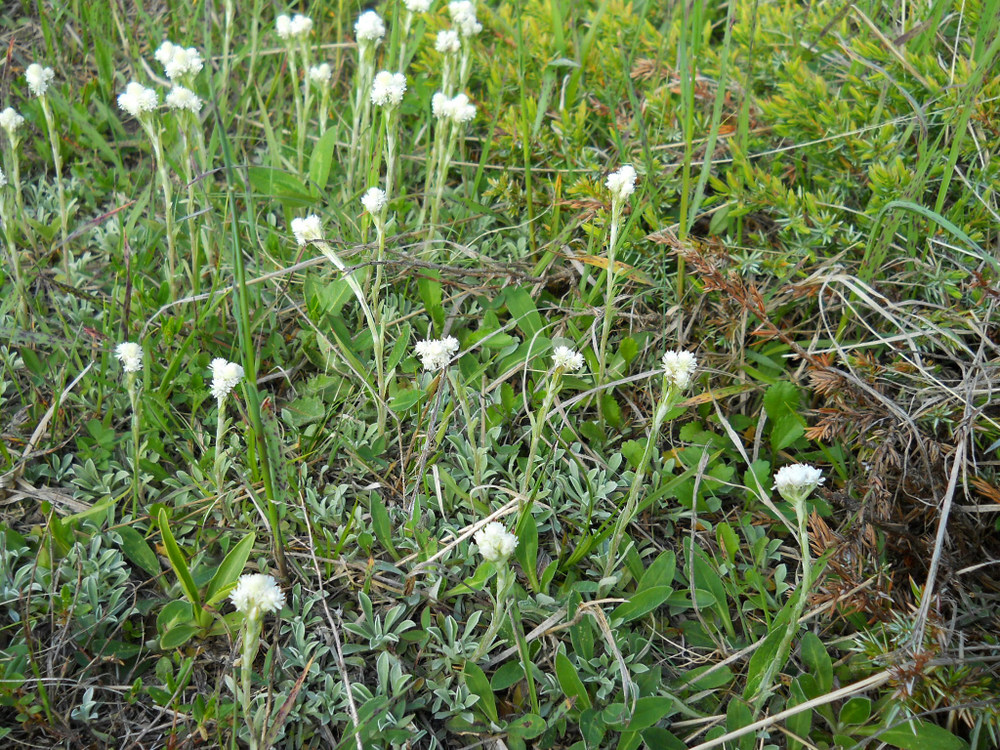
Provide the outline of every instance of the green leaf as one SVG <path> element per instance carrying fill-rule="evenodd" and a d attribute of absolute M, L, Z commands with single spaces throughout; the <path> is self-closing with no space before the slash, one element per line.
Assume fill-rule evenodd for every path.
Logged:
<path fill-rule="evenodd" d="M 937 725 L 920 720 L 913 720 L 891 728 L 878 734 L 878 740 L 904 750 L 968 750 L 968 744 L 945 729 Z"/>
<path fill-rule="evenodd" d="M 392 542 L 392 525 L 385 505 L 379 493 L 372 493 L 370 500 L 370 510 L 372 518 L 372 528 L 376 538 L 395 560 L 399 560 L 399 555 Z"/>
<path fill-rule="evenodd" d="M 154 577 L 159 576 L 162 572 L 156 555 L 143 536 L 131 526 L 123 526 L 117 530 L 122 539 L 122 549 L 125 556 L 145 572 Z"/>
<path fill-rule="evenodd" d="M 391 410 L 396 413 L 405 413 L 420 401 L 424 393 L 417 388 L 410 388 L 401 391 L 391 398 L 389 406 Z"/>
<path fill-rule="evenodd" d="M 770 687 L 761 685 L 768 667 L 772 662 L 777 662 L 777 669 L 782 668 L 787 660 L 789 646 L 782 647 L 782 642 L 790 615 L 790 609 L 787 605 L 772 622 L 771 631 L 763 643 L 752 655 L 748 665 L 748 675 L 743 697 L 750 700 L 756 697 L 760 690 Z"/>
<path fill-rule="evenodd" d="M 665 729 L 657 727 L 650 727 L 641 732 L 643 741 L 650 750 L 686 750 L 687 745 L 671 733 Z"/>
<path fill-rule="evenodd" d="M 727 714 L 726 727 L 727 731 L 734 731 L 749 725 L 753 721 L 753 717 L 749 707 L 746 703 L 738 698 L 734 698 L 729 701 L 727 708 Z M 754 747 L 755 741 L 753 734 L 747 734 L 737 740 L 736 745 L 741 750 L 750 750 Z"/>
<path fill-rule="evenodd" d="M 505 291 L 504 298 L 507 309 L 529 341 L 536 335 L 540 335 L 544 328 L 543 320 L 538 312 L 534 301 L 526 290 L 520 287 L 510 287 Z"/>
<path fill-rule="evenodd" d="M 164 650 L 169 650 L 178 648 L 188 642 L 199 630 L 197 626 L 186 624 L 181 624 L 170 629 L 160 637 L 160 647 Z"/>
<path fill-rule="evenodd" d="M 168 559 L 179 581 L 183 591 L 194 608 L 196 617 L 201 605 L 199 594 L 186 561 L 170 530 L 168 516 L 165 508 L 161 508 L 158 517 L 158 522 Z"/>
<path fill-rule="evenodd" d="M 655 586 L 636 593 L 630 597 L 628 601 L 618 606 L 610 615 L 612 622 L 619 621 L 623 623 L 636 619 L 653 611 L 665 602 L 674 592 L 670 586 Z"/>
<path fill-rule="evenodd" d="M 498 722 L 499 720 L 496 704 L 491 685 L 482 669 L 473 662 L 467 661 L 463 669 L 466 685 L 470 691 L 480 699 L 476 705 L 481 708 L 486 716 L 493 722 Z"/>
<path fill-rule="evenodd" d="M 225 557 L 207 586 L 206 595 L 206 605 L 211 606 L 224 598 L 229 594 L 231 587 L 235 584 L 245 568 L 247 560 L 252 550 L 255 539 L 255 533 L 249 533 L 234 546 Z"/>
<path fill-rule="evenodd" d="M 833 672 L 832 661 L 824 645 L 817 635 L 811 631 L 807 631 L 803 636 L 800 642 L 800 652 L 803 660 L 816 680 L 822 693 L 828 692 L 832 689 L 833 681 Z"/>
<path fill-rule="evenodd" d="M 627 731 L 636 732 L 651 726 L 675 711 L 677 707 L 673 698 L 668 696 L 650 696 L 637 699 L 631 718 L 626 727 Z"/>
<path fill-rule="evenodd" d="M 436 329 L 439 333 L 443 330 L 445 322 L 445 313 L 442 303 L 442 287 L 436 277 L 437 271 L 428 271 L 418 278 L 417 284 L 420 297 L 424 304 L 426 311 L 434 323 Z M 429 338 L 434 338 L 428 333 Z"/>
<path fill-rule="evenodd" d="M 515 550 L 515 557 L 521 564 L 524 571 L 527 575 L 533 590 L 537 592 L 539 588 L 537 572 L 538 533 L 536 523 L 531 513 L 526 511 L 522 516 L 515 532 L 518 538 L 518 544 Z"/>
<path fill-rule="evenodd" d="M 855 696 L 848 700 L 843 706 L 840 711 L 839 720 L 841 724 L 858 725 L 867 722 L 871 714 L 871 699 L 861 696 Z"/>
<path fill-rule="evenodd" d="M 529 713 L 514 721 L 507 724 L 507 732 L 522 739 L 531 739 L 536 737 L 543 733 L 547 727 L 545 720 L 540 716 Z"/>
<path fill-rule="evenodd" d="M 771 442 L 772 448 L 776 451 L 780 451 L 785 449 L 792 445 L 795 441 L 804 435 L 805 429 L 800 416 L 796 414 L 786 414 L 771 424 Z"/>
<path fill-rule="evenodd" d="M 315 201 L 304 184 L 295 176 L 290 173 L 267 167 L 251 166 L 247 170 L 251 187 L 259 195 L 279 200 L 288 207 L 301 207 L 312 206 Z"/>
<path fill-rule="evenodd" d="M 493 691 L 502 691 L 506 690 L 523 678 L 524 673 L 520 663 L 516 660 L 512 660 L 500 666 L 494 673 L 490 683 Z"/>
<path fill-rule="evenodd" d="M 313 188 L 317 191 L 322 191 L 326 186 L 333 162 L 334 152 L 337 142 L 337 128 L 330 128 L 319 138 L 310 155 L 309 176 Z"/>
<path fill-rule="evenodd" d="M 734 565 L 736 555 L 740 548 L 738 537 L 728 522 L 722 522 L 717 525 L 716 530 L 717 541 L 720 547 L 723 551 L 729 564 Z"/>
<path fill-rule="evenodd" d="M 563 651 L 559 651 L 556 656 L 555 663 L 556 676 L 565 696 L 576 704 L 577 708 L 584 709 L 591 708 L 591 701 L 585 687 L 572 663 Z"/>

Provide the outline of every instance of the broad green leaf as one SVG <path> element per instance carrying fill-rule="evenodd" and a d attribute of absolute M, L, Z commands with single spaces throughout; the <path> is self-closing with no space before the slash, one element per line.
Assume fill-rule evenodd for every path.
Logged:
<path fill-rule="evenodd" d="M 392 542 L 392 525 L 385 505 L 380 495 L 376 493 L 372 493 L 370 501 L 370 510 L 372 518 L 372 528 L 376 538 L 395 560 L 399 560 L 399 555 Z"/>
<path fill-rule="evenodd" d="M 655 586 L 637 592 L 631 596 L 629 600 L 620 605 L 611 613 L 610 618 L 613 621 L 627 622 L 643 616 L 654 610 L 664 603 L 675 591 L 669 586 Z"/>
<path fill-rule="evenodd" d="M 649 727 L 641 732 L 642 739 L 646 746 L 651 750 L 686 750 L 687 745 L 671 733 L 665 729 L 657 727 Z"/>
<path fill-rule="evenodd" d="M 543 331 L 544 324 L 533 299 L 522 287 L 510 287 L 505 292 L 504 297 L 507 308 L 511 315 L 517 322 L 518 327 L 523 331 L 529 341 L 533 337 Z M 536 349 L 532 349 L 535 354 L 539 353 Z"/>
<path fill-rule="evenodd" d="M 497 709 L 492 687 L 483 670 L 473 662 L 467 660 L 463 669 L 466 685 L 470 691 L 480 699 L 476 705 L 481 708 L 485 715 L 494 722 L 499 722 Z"/>
<path fill-rule="evenodd" d="M 968 750 L 968 744 L 945 729 L 935 724 L 920 720 L 912 720 L 878 733 L 878 740 L 904 750 Z"/>
<path fill-rule="evenodd" d="M 525 740 L 534 738 L 542 734 L 547 727 L 545 720 L 541 717 L 537 715 L 529 713 L 507 724 L 506 728 L 508 733 Z"/>
<path fill-rule="evenodd" d="M 234 546 L 225 557 L 206 588 L 206 605 L 210 606 L 225 598 L 229 593 L 232 586 L 237 582 L 245 567 L 255 541 L 255 533 L 249 533 Z"/>
<path fill-rule="evenodd" d="M 747 681 L 743 695 L 745 699 L 751 700 L 757 696 L 760 690 L 770 687 L 762 685 L 763 678 L 769 665 L 773 662 L 777 662 L 777 667 L 772 674 L 776 674 L 786 663 L 789 649 L 787 645 L 782 649 L 782 642 L 790 613 L 790 607 L 786 606 L 772 622 L 771 631 L 762 644 L 752 655 L 748 665 L 748 674 Z"/>
<path fill-rule="evenodd" d="M 184 593 L 197 612 L 201 605 L 199 594 L 186 561 L 169 528 L 169 520 L 165 508 L 161 508 L 158 517 L 158 522 L 167 556 Z"/>
<path fill-rule="evenodd" d="M 572 663 L 563 651 L 559 651 L 556 656 L 555 663 L 556 675 L 561 688 L 568 699 L 575 701 L 575 705 L 581 709 L 589 709 L 592 704 L 585 687 Z"/>
<path fill-rule="evenodd" d="M 521 564 L 524 571 L 527 575 L 533 590 L 538 591 L 539 587 L 537 571 L 538 533 L 536 523 L 531 513 L 526 511 L 522 516 L 515 532 L 518 538 L 518 544 L 515 550 L 515 557 Z"/>
<path fill-rule="evenodd" d="M 726 727 L 727 731 L 734 731 L 749 725 L 753 722 L 753 716 L 747 703 L 737 697 L 733 697 L 728 704 L 726 714 L 727 714 Z M 735 744 L 740 750 L 750 750 L 754 747 L 755 741 L 753 734 L 747 734 L 737 740 Z"/>
<path fill-rule="evenodd" d="M 858 725 L 867 722 L 871 714 L 871 710 L 872 704 L 869 698 L 861 696 L 855 696 L 848 700 L 841 709 L 839 719 L 841 724 Z"/>
<path fill-rule="evenodd" d="M 670 714 L 676 711 L 677 705 L 674 699 L 668 696 L 649 696 L 637 699 L 631 718 L 626 727 L 627 731 L 636 732 L 651 726 Z"/>
<path fill-rule="evenodd" d="M 445 313 L 442 303 L 442 286 L 436 277 L 437 273 L 433 271 L 429 271 L 419 277 L 417 283 L 419 295 L 424 304 L 426 312 L 431 318 L 438 333 L 443 330 L 445 322 Z M 435 338 L 428 332 L 428 338 Z"/>
<path fill-rule="evenodd" d="M 800 652 L 803 660 L 816 680 L 820 689 L 824 694 L 832 689 L 833 681 L 833 670 L 832 661 L 823 643 L 815 633 L 807 631 L 803 636 L 800 642 Z"/>
<path fill-rule="evenodd" d="M 164 650 L 169 650 L 178 648 L 188 642 L 199 630 L 197 626 L 186 624 L 180 624 L 170 629 L 160 637 L 160 647 Z"/>
<path fill-rule="evenodd" d="M 315 190 L 322 191 L 326 186 L 332 166 L 334 153 L 336 146 L 338 133 L 336 128 L 330 128 L 320 137 L 313 149 L 310 157 L 309 176 Z"/>
<path fill-rule="evenodd" d="M 157 556 L 141 534 L 130 526 L 123 526 L 117 530 L 122 539 L 122 547 L 124 555 L 149 575 L 156 577 L 162 573 Z"/>

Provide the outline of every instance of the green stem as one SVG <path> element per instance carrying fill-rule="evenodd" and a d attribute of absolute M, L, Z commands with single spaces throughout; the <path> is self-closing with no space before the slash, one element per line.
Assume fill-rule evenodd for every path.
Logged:
<path fill-rule="evenodd" d="M 241 658 L 241 684 L 239 697 L 249 735 L 249 747 L 253 750 L 258 749 L 260 729 L 255 725 L 251 707 L 251 694 L 253 665 L 258 651 L 262 624 L 259 616 L 248 616 L 245 622 L 245 628 L 243 636 L 243 646 Z"/>
<path fill-rule="evenodd" d="M 612 199 L 612 215 L 607 256 L 608 262 L 606 273 L 606 291 L 605 308 L 602 325 L 599 354 L 598 386 L 604 385 L 607 369 L 607 346 L 614 313 L 615 286 L 615 261 L 622 210 L 622 202 Z M 598 405 L 600 411 L 601 400 L 598 396 Z"/>
<path fill-rule="evenodd" d="M 526 504 L 527 493 L 533 474 L 533 466 L 537 455 L 542 433 L 547 420 L 547 416 L 556 395 L 561 385 L 562 369 L 557 367 L 552 373 L 549 387 L 545 394 L 541 408 L 532 418 L 532 432 L 528 458 L 522 479 L 518 501 L 519 509 L 522 513 Z"/>
<path fill-rule="evenodd" d="M 217 492 L 220 496 L 223 492 L 224 456 L 224 444 L 223 444 L 225 429 L 225 398 L 218 401 L 217 419 L 215 443 L 214 473 Z"/>
<path fill-rule="evenodd" d="M 177 295 L 176 274 L 176 258 L 175 233 L 171 185 L 166 161 L 163 154 L 162 143 L 158 126 L 150 121 L 144 123 L 152 143 L 157 170 L 160 180 L 165 206 L 165 228 L 168 250 L 167 256 L 168 264 L 168 283 L 171 299 L 176 299 Z"/>
<path fill-rule="evenodd" d="M 141 480 L 140 463 L 141 454 L 140 437 L 140 422 L 138 392 L 137 387 L 137 373 L 131 372 L 126 375 L 126 384 L 131 406 L 131 421 L 133 460 L 133 506 L 132 510 L 133 518 L 137 517 L 142 493 L 140 484 Z"/>
<path fill-rule="evenodd" d="M 46 97 L 42 95 L 40 102 L 46 122 L 48 134 L 53 156 L 53 161 L 56 177 L 56 184 L 60 213 L 61 242 L 64 273 L 68 284 L 70 280 L 71 251 L 68 245 L 68 220 L 62 173 L 62 162 L 58 139 L 53 116 Z"/>
<path fill-rule="evenodd" d="M 6 210 L 6 198 L 0 192 L 0 223 L 3 227 L 12 273 L 14 279 L 18 324 L 23 327 L 27 327 L 28 321 L 28 303 L 26 289 L 22 275 L 19 253 L 14 241 L 13 227 Z"/>

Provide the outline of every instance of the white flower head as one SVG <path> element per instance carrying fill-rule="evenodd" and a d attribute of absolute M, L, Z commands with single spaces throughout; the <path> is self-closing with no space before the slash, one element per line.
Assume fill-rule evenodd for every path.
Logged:
<path fill-rule="evenodd" d="M 121 109 L 133 117 L 139 118 L 143 114 L 155 110 L 158 104 L 158 98 L 156 92 L 152 89 L 133 81 L 128 83 L 124 92 L 117 97 L 118 104 Z"/>
<path fill-rule="evenodd" d="M 25 71 L 25 78 L 30 92 L 35 96 L 39 97 L 44 96 L 51 82 L 54 78 L 54 70 L 50 67 L 44 67 L 37 63 L 31 63 Z"/>
<path fill-rule="evenodd" d="M 780 468 L 774 477 L 774 486 L 782 497 L 794 506 L 801 506 L 816 487 L 826 481 L 820 470 L 808 464 L 794 464 Z"/>
<path fill-rule="evenodd" d="M 323 239 L 323 229 L 321 220 L 317 215 L 312 214 L 302 218 L 296 218 L 291 221 L 291 230 L 298 244 L 303 246 L 312 241 Z"/>
<path fill-rule="evenodd" d="M 221 403 L 230 392 L 242 379 L 244 375 L 244 368 L 238 364 L 228 361 L 223 358 L 214 358 L 210 365 L 213 378 L 211 389 L 212 395 Z"/>
<path fill-rule="evenodd" d="M 566 346 L 561 345 L 554 348 L 552 359 L 553 369 L 565 372 L 574 372 L 580 370 L 584 364 L 584 358 L 582 354 Z"/>
<path fill-rule="evenodd" d="M 680 391 L 684 390 L 689 385 L 697 367 L 696 357 L 690 352 L 682 350 L 667 351 L 662 358 L 664 374 L 670 386 Z"/>
<path fill-rule="evenodd" d="M 181 86 L 175 86 L 165 98 L 165 102 L 170 108 L 178 110 L 186 110 L 195 114 L 199 113 L 203 105 L 202 101 L 193 91 Z"/>
<path fill-rule="evenodd" d="M 143 351 L 141 347 L 138 343 L 129 342 L 119 343 L 115 350 L 115 355 L 122 365 L 124 372 L 129 373 L 136 373 L 141 371 L 143 363 Z"/>
<path fill-rule="evenodd" d="M 425 13 L 429 11 L 431 4 L 431 0 L 403 0 L 403 4 L 408 11 L 415 14 L 418 13 Z"/>
<path fill-rule="evenodd" d="M 380 71 L 374 78 L 371 91 L 371 101 L 373 105 L 391 107 L 400 105 L 406 89 L 406 79 L 404 74 L 385 71 Z"/>
<path fill-rule="evenodd" d="M 303 39 L 311 33 L 313 29 L 313 22 L 311 18 L 302 14 L 296 14 L 291 18 L 290 26 L 292 34 L 299 39 Z"/>
<path fill-rule="evenodd" d="M 432 114 L 439 119 L 449 119 L 457 123 L 467 123 L 476 117 L 476 107 L 470 101 L 466 94 L 461 93 L 450 99 L 440 91 L 432 96 Z"/>
<path fill-rule="evenodd" d="M 309 81 L 318 86 L 321 86 L 328 83 L 332 77 L 332 67 L 327 63 L 323 63 L 310 67 L 307 72 L 307 77 Z"/>
<path fill-rule="evenodd" d="M 469 0 L 457 0 L 449 3 L 448 9 L 453 23 L 461 36 L 466 37 L 474 36 L 481 32 L 483 27 L 477 20 L 475 5 Z"/>
<path fill-rule="evenodd" d="M 473 535 L 474 540 L 479 549 L 480 554 L 488 561 L 495 563 L 501 563 L 507 560 L 517 547 L 518 539 L 514 534 L 507 531 L 503 524 L 494 521 L 487 524 Z"/>
<path fill-rule="evenodd" d="M 605 184 L 611 193 L 613 202 L 623 203 L 634 191 L 637 174 L 634 168 L 630 165 L 624 165 L 620 169 L 608 176 Z"/>
<path fill-rule="evenodd" d="M 442 54 L 456 53 L 460 51 L 461 47 L 461 40 L 457 31 L 449 29 L 438 32 L 435 42 L 435 49 Z"/>
<path fill-rule="evenodd" d="M 15 138 L 16 132 L 24 123 L 24 117 L 12 108 L 7 106 L 0 114 L 0 125 L 6 132 L 11 141 Z"/>
<path fill-rule="evenodd" d="M 433 371 L 445 369 L 459 349 L 459 343 L 453 336 L 438 340 L 426 340 L 418 342 L 415 346 L 415 352 L 421 359 L 424 370 Z"/>
<path fill-rule="evenodd" d="M 432 114 L 437 118 L 443 118 L 447 116 L 447 112 L 450 99 L 444 93 L 439 91 L 434 94 L 431 101 L 432 105 Z"/>
<path fill-rule="evenodd" d="M 291 19 L 288 15 L 282 14 L 275 19 L 276 31 L 279 37 L 284 40 L 288 40 L 293 36 Z"/>
<path fill-rule="evenodd" d="M 377 219 L 386 204 L 386 192 L 377 187 L 370 187 L 362 197 L 361 201 L 366 211 Z"/>
<path fill-rule="evenodd" d="M 366 44 L 378 44 L 386 34 L 386 28 L 384 22 L 375 11 L 368 10 L 360 15 L 355 25 L 355 33 L 356 39 L 359 45 Z"/>
<path fill-rule="evenodd" d="M 278 611 L 284 606 L 285 596 L 273 576 L 262 574 L 244 574 L 240 578 L 236 586 L 230 594 L 230 598 L 237 611 L 244 613 L 248 619 L 256 619 L 261 616 L 269 613 Z"/>
<path fill-rule="evenodd" d="M 197 74 L 203 69 L 204 63 L 199 51 L 195 48 L 184 48 L 169 41 L 164 41 L 153 55 L 163 66 L 167 77 L 173 81 L 183 76 Z"/>
<path fill-rule="evenodd" d="M 1 168 L 0 171 L 0 188 L 6 187 L 8 180 L 6 175 Z"/>
<path fill-rule="evenodd" d="M 173 59 L 174 51 L 179 47 L 168 40 L 165 40 L 157 49 L 154 53 L 154 58 L 166 68 L 167 64 Z"/>

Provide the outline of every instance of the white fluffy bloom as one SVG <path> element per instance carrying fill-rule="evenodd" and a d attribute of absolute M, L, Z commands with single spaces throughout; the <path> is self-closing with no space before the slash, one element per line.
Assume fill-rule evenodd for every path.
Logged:
<path fill-rule="evenodd" d="M 559 345 L 555 348 L 553 352 L 552 362 L 555 369 L 567 372 L 574 372 L 582 368 L 584 363 L 584 358 L 582 354 L 566 346 Z"/>
<path fill-rule="evenodd" d="M 681 390 L 685 389 L 690 383 L 697 366 L 696 356 L 687 351 L 678 350 L 665 353 L 662 359 L 664 373 L 671 387 Z"/>
<path fill-rule="evenodd" d="M 370 187 L 362 197 L 361 201 L 366 211 L 374 217 L 378 217 L 386 204 L 386 192 L 376 187 Z"/>
<path fill-rule="evenodd" d="M 375 11 L 368 10 L 360 15 L 355 25 L 355 36 L 358 43 L 373 43 L 377 44 L 385 36 L 386 30 L 385 24 Z"/>
<path fill-rule="evenodd" d="M 808 464 L 794 464 L 780 468 L 774 478 L 774 487 L 784 499 L 793 505 L 797 506 L 801 505 L 817 486 L 825 481 L 820 470 Z"/>
<path fill-rule="evenodd" d="M 292 38 L 292 28 L 291 19 L 288 15 L 280 14 L 275 21 L 277 34 L 281 39 L 286 40 Z"/>
<path fill-rule="evenodd" d="M 142 368 L 142 363 L 143 351 L 139 344 L 131 342 L 125 342 L 118 345 L 115 350 L 115 355 L 122 365 L 125 373 L 134 373 L 139 372 Z"/>
<path fill-rule="evenodd" d="M 298 244 L 302 246 L 311 241 L 323 239 L 323 229 L 321 220 L 317 215 L 311 214 L 304 218 L 296 218 L 291 221 L 291 230 Z"/>
<path fill-rule="evenodd" d="M 413 13 L 424 13 L 429 11 L 431 4 L 431 0 L 404 0 L 403 3 L 407 10 Z"/>
<path fill-rule="evenodd" d="M 487 524 L 474 534 L 474 540 L 479 549 L 480 554 L 488 561 L 496 563 L 504 562 L 516 549 L 519 539 L 512 533 L 508 532 L 502 524 L 494 521 Z"/>
<path fill-rule="evenodd" d="M 623 202 L 634 192 L 636 179 L 637 175 L 635 169 L 630 165 L 624 165 L 617 171 L 608 176 L 605 184 L 611 193 L 614 202 Z"/>
<path fill-rule="evenodd" d="M 432 112 L 436 118 L 450 119 L 457 123 L 466 123 L 475 118 L 476 108 L 470 101 L 467 95 L 461 93 L 450 99 L 440 91 L 432 96 Z"/>
<path fill-rule="evenodd" d="M 156 92 L 152 88 L 147 88 L 133 81 L 127 84 L 125 92 L 119 95 L 117 100 L 120 108 L 128 114 L 137 118 L 144 113 L 152 111 L 157 107 L 158 99 Z"/>
<path fill-rule="evenodd" d="M 24 124 L 24 117 L 10 107 L 6 107 L 0 114 L 0 126 L 6 131 L 9 138 L 13 139 L 17 130 Z"/>
<path fill-rule="evenodd" d="M 399 105 L 406 90 L 406 79 L 404 74 L 385 71 L 380 71 L 374 78 L 371 91 L 371 101 L 373 105 L 390 107 Z"/>
<path fill-rule="evenodd" d="M 307 76 L 309 81 L 317 85 L 322 85 L 328 83 L 332 77 L 332 67 L 327 63 L 322 63 L 318 65 L 310 67 L 307 72 Z"/>
<path fill-rule="evenodd" d="M 169 107 L 179 110 L 187 110 L 196 114 L 201 110 L 203 103 L 201 99 L 192 91 L 182 86 L 175 86 L 165 98 L 165 102 Z"/>
<path fill-rule="evenodd" d="M 305 38 L 313 29 L 313 22 L 311 18 L 302 14 L 295 14 L 292 18 L 290 24 L 292 35 L 298 38 Z"/>
<path fill-rule="evenodd" d="M 285 597 L 273 576 L 262 574 L 243 574 L 229 597 L 237 611 L 244 613 L 248 619 L 255 619 L 267 613 L 279 611 L 284 605 Z"/>
<path fill-rule="evenodd" d="M 244 368 L 238 364 L 228 361 L 223 358 L 214 358 L 210 366 L 213 378 L 211 389 L 212 395 L 221 403 L 229 393 L 242 379 L 244 375 Z"/>
<path fill-rule="evenodd" d="M 32 94 L 38 97 L 44 96 L 51 82 L 54 78 L 54 70 L 49 67 L 44 67 L 37 63 L 31 63 L 25 71 L 25 78 L 29 89 Z"/>
<path fill-rule="evenodd" d="M 448 366 L 452 357 L 459 351 L 459 342 L 453 337 L 449 337 L 439 340 L 426 340 L 418 342 L 415 346 L 415 352 L 421 359 L 423 367 L 429 371 L 441 370 Z"/>
<path fill-rule="evenodd" d="M 8 180 L 5 173 L 0 168 L 0 188 L 6 187 Z"/>
<path fill-rule="evenodd" d="M 449 29 L 438 32 L 435 42 L 435 49 L 442 54 L 457 53 L 461 47 L 460 35 L 454 30 Z"/>
<path fill-rule="evenodd" d="M 197 48 L 185 48 L 168 41 L 164 41 L 154 54 L 155 59 L 162 65 L 168 78 L 174 80 L 186 75 L 195 75 L 203 69 L 203 60 Z"/>
<path fill-rule="evenodd" d="M 473 36 L 482 31 L 482 25 L 477 21 L 475 5 L 469 0 L 458 0 L 449 3 L 448 9 L 453 23 L 462 37 L 467 37 Z"/>
<path fill-rule="evenodd" d="M 168 40 L 165 40 L 157 49 L 154 53 L 154 58 L 166 68 L 169 62 L 173 59 L 174 51 L 179 47 Z"/>

